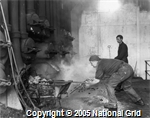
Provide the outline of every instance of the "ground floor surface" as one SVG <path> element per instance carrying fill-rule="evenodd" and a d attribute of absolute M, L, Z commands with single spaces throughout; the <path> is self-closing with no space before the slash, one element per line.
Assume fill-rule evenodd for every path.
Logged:
<path fill-rule="evenodd" d="M 98 85 L 95 85 L 87 89 L 85 89 L 81 88 L 76 91 L 73 93 L 68 95 L 68 97 L 61 99 L 61 108 L 58 104 L 58 108 L 59 110 L 63 109 L 66 110 L 70 110 L 75 113 L 76 112 L 78 112 L 74 110 L 80 110 L 80 113 L 79 113 L 75 115 L 80 115 L 80 117 L 84 116 L 85 114 L 85 117 L 89 115 L 88 114 L 87 110 L 92 111 L 96 113 L 97 112 L 92 110 L 96 110 L 100 111 L 105 110 L 103 106 L 107 101 L 107 94 L 105 90 L 105 87 L 101 84 Z M 118 101 L 118 111 L 124 111 L 124 112 L 128 110 L 132 111 L 137 110 L 135 111 L 140 111 L 142 114 L 141 118 L 150 118 L 150 82 L 149 80 L 135 79 L 133 81 L 133 87 L 137 92 L 143 99 L 145 102 L 145 106 L 140 106 L 133 103 L 129 98 L 124 91 L 117 93 L 116 94 Z M 4 105 L 0 104 L 0 118 L 26 118 L 25 112 L 20 111 L 9 108 L 6 108 Z M 122 118 L 127 118 L 127 116 L 123 116 L 125 117 L 119 117 Z M 45 110 L 49 110 L 51 109 L 46 108 Z M 99 117 L 97 116 L 95 115 L 95 117 Z M 75 118 L 75 117 L 76 116 L 72 117 Z M 93 117 L 91 116 L 89 116 L 89 117 Z M 55 110 L 57 109 L 56 107 Z M 51 117 L 46 117 L 49 118 Z M 105 118 L 107 117 L 102 117 Z M 133 118 L 135 117 L 130 117 Z"/>

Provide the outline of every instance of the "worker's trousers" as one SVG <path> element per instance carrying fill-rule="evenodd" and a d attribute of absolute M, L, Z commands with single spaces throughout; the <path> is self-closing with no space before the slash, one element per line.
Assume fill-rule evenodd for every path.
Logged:
<path fill-rule="evenodd" d="M 128 94 L 131 99 L 135 102 L 141 99 L 140 97 L 135 91 L 132 87 L 131 85 L 132 81 L 131 83 L 133 75 L 133 72 L 134 74 L 132 67 L 126 63 L 122 63 L 124 64 L 120 65 L 120 67 L 117 72 L 113 73 L 110 78 L 108 78 L 107 82 L 104 84 L 106 84 L 106 88 L 108 92 L 108 97 L 110 105 L 111 103 L 113 104 L 117 104 L 117 99 L 115 95 L 115 90 L 114 90 L 117 85 L 121 82 L 122 82 L 122 86 L 121 86 L 124 91 Z"/>

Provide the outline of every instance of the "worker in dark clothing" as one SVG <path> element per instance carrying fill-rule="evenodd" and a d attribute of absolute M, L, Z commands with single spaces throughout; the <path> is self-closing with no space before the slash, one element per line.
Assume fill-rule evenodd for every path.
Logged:
<path fill-rule="evenodd" d="M 117 59 L 122 60 L 123 61 L 127 63 L 128 63 L 128 58 L 127 60 L 128 54 L 128 49 L 127 45 L 123 42 L 123 36 L 121 35 L 117 35 L 116 39 L 119 44 L 118 52 L 118 56 L 114 58 Z M 122 83 L 121 83 L 119 84 L 118 84 L 116 88 L 115 87 L 116 92 L 124 91 L 123 90 L 121 87 Z"/>
<path fill-rule="evenodd" d="M 113 109 L 117 109 L 117 101 L 114 90 L 117 85 L 121 82 L 122 82 L 122 87 L 123 89 L 135 103 L 140 105 L 144 105 L 144 103 L 140 96 L 138 95 L 132 87 L 131 85 L 133 73 L 134 73 L 132 67 L 128 64 L 120 60 L 114 59 L 101 59 L 96 55 L 94 55 L 90 57 L 89 60 L 94 68 L 96 68 L 96 73 L 95 78 L 101 80 L 99 81 L 103 80 L 103 82 L 106 86 L 107 91 L 108 93 L 109 103 L 104 105 L 105 108 Z"/>
<path fill-rule="evenodd" d="M 116 38 L 116 39 L 119 44 L 118 52 L 118 56 L 114 58 L 117 59 L 122 60 L 127 63 L 128 63 L 128 58 L 127 60 L 128 54 L 128 49 L 127 45 L 123 42 L 123 36 L 122 35 L 118 35 Z"/>

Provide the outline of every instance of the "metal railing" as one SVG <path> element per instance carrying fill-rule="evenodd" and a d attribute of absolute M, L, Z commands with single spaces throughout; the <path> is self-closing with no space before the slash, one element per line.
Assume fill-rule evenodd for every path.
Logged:
<path fill-rule="evenodd" d="M 148 67 L 150 67 L 150 60 L 145 60 L 145 77 L 147 81 L 148 74 L 150 77 L 150 70 L 148 70 Z"/>

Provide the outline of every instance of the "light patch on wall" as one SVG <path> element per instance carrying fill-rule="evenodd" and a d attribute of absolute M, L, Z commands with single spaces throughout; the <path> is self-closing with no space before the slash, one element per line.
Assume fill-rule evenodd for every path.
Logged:
<path fill-rule="evenodd" d="M 119 1 L 120 0 L 99 0 L 98 5 L 98 11 L 101 12 L 114 12 L 119 9 L 121 5 Z"/>

